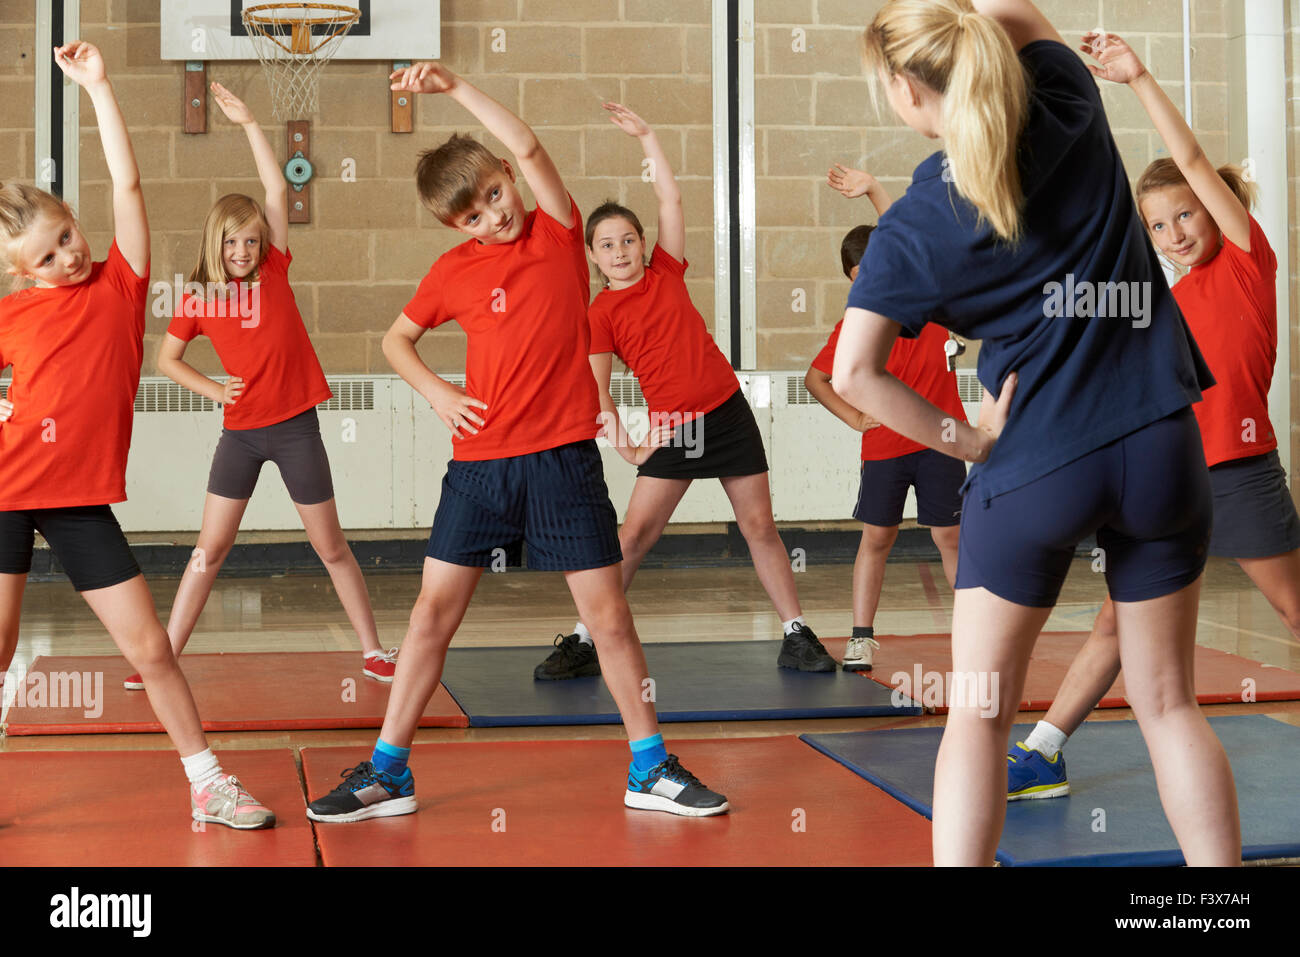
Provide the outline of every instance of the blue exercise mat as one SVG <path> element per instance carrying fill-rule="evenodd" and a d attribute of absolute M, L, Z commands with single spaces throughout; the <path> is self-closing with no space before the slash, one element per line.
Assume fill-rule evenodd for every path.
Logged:
<path fill-rule="evenodd" d="M 1065 748 L 1070 795 L 1060 798 L 1009 802 L 997 859 L 1009 865 L 1121 866 L 1180 866 L 1185 863 L 1160 805 L 1149 755 L 1135 721 L 1086 722 L 1070 739 Z M 1300 804 L 1295 798 L 1296 767 L 1300 765 L 1300 729 L 1261 715 L 1214 717 L 1209 722 L 1228 754 L 1236 782 L 1245 860 L 1300 856 Z M 927 728 L 829 734 L 805 734 L 800 738 L 928 818 L 932 816 L 934 765 L 943 728 Z M 1029 725 L 1015 726 L 1011 741 L 1023 740 L 1033 728 Z"/>
<path fill-rule="evenodd" d="M 809 674 L 776 667 L 780 641 L 746 642 L 654 643 L 644 645 L 659 719 L 664 722 L 915 715 L 922 713 L 912 700 L 902 697 L 903 707 L 894 707 L 891 689 L 852 673 Z M 622 720 L 601 677 L 551 681 L 534 681 L 533 670 L 552 650 L 545 646 L 449 649 L 441 681 L 475 727 L 592 724 L 617 724 Z"/>

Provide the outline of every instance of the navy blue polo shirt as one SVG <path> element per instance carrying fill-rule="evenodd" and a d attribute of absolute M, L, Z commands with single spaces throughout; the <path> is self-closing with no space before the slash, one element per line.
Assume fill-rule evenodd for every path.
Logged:
<path fill-rule="evenodd" d="M 908 191 L 878 221 L 847 304 L 880 314 L 902 325 L 901 335 L 914 338 L 929 321 L 981 342 L 978 378 L 995 395 L 1010 371 L 1020 376 L 1006 425 L 986 462 L 973 467 L 967 485 L 984 500 L 1020 487 L 1108 443 L 1198 401 L 1213 380 L 1169 288 L 1143 226 L 1093 78 L 1073 51 L 1056 41 L 1036 41 L 1019 53 L 1030 83 L 1029 113 L 1017 155 L 1025 200 L 1022 238 L 1014 248 L 997 239 L 990 225 L 977 226 L 977 211 L 952 187 L 941 152 L 928 157 L 917 168 Z"/>

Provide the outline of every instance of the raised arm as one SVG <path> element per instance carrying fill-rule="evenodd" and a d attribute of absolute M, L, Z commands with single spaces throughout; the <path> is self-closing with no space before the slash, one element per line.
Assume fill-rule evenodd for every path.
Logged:
<path fill-rule="evenodd" d="M 54 49 L 55 61 L 64 74 L 86 90 L 94 107 L 103 150 L 112 184 L 114 235 L 120 252 L 137 276 L 144 276 L 150 260 L 150 236 L 139 170 L 125 122 L 107 74 L 103 57 L 96 47 L 83 41 L 74 41 Z"/>
<path fill-rule="evenodd" d="M 515 158 L 520 171 L 529 184 L 539 207 L 566 228 L 572 227 L 571 205 L 567 191 L 553 162 L 530 127 L 503 105 L 438 63 L 422 62 L 390 74 L 390 89 L 421 93 L 445 93 L 472 113 L 490 133 L 498 138 Z"/>
<path fill-rule="evenodd" d="M 836 162 L 828 171 L 827 184 L 847 198 L 855 198 L 866 195 L 872 203 L 877 213 L 877 217 L 882 216 L 892 204 L 892 199 L 882 185 L 869 173 L 848 167 Z"/>
<path fill-rule="evenodd" d="M 977 13 L 994 18 L 1006 31 L 1014 48 L 1018 52 L 1026 45 L 1039 40 L 1051 40 L 1064 43 L 1063 38 L 1031 0 L 971 0 Z"/>
<path fill-rule="evenodd" d="M 1179 111 L 1127 43 L 1115 35 L 1093 31 L 1085 34 L 1080 49 L 1094 58 L 1098 65 L 1088 64 L 1089 69 L 1097 77 L 1128 85 L 1135 92 L 1187 183 L 1228 240 L 1245 251 L 1250 252 L 1250 214 L 1214 167 Z"/>
<path fill-rule="evenodd" d="M 229 120 L 242 127 L 248 139 L 255 161 L 257 171 L 265 192 L 264 208 L 270 230 L 269 241 L 281 252 L 286 252 L 288 233 L 288 187 L 274 152 L 264 132 L 244 102 L 216 81 L 210 85 L 216 101 Z"/>
<path fill-rule="evenodd" d="M 658 202 L 658 220 L 656 244 L 675 259 L 683 262 L 685 251 L 685 227 L 680 190 L 668 160 L 653 130 L 636 114 L 617 103 L 607 102 L 602 105 L 610 114 L 611 122 L 626 133 L 637 138 L 650 165 L 651 180 Z"/>

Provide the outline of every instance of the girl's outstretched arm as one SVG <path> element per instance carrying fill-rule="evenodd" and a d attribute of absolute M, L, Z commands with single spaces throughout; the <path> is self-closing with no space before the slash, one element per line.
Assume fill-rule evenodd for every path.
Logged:
<path fill-rule="evenodd" d="M 102 145 L 112 184 L 115 240 L 122 255 L 137 276 L 144 276 L 150 257 L 150 238 L 139 170 L 125 122 L 106 72 L 106 66 L 99 50 L 91 44 L 81 41 L 73 41 L 54 50 L 55 61 L 64 74 L 86 90 L 94 106 Z"/>
<path fill-rule="evenodd" d="M 869 198 L 877 212 L 877 217 L 882 216 L 892 204 L 892 199 L 880 183 L 870 174 L 864 171 L 848 167 L 836 162 L 828 171 L 827 184 L 847 198 L 855 198 L 865 195 Z"/>
<path fill-rule="evenodd" d="M 247 135 L 254 157 L 259 177 L 265 190 L 264 208 L 270 231 L 269 240 L 281 253 L 287 250 L 288 224 L 288 188 L 273 150 L 265 134 L 247 106 L 235 95 L 218 83 L 214 82 L 210 85 L 216 101 L 228 119 L 242 127 Z"/>
<path fill-rule="evenodd" d="M 1116 35 L 1093 31 L 1084 35 L 1080 49 L 1094 58 L 1098 65 L 1088 64 L 1090 71 L 1100 78 L 1126 84 L 1134 90 L 1188 184 L 1228 240 L 1246 252 L 1250 251 L 1250 214 L 1224 181 L 1206 155 L 1183 117 L 1128 44 Z"/>
<path fill-rule="evenodd" d="M 680 190 L 670 165 L 654 131 L 636 114 L 617 103 L 607 102 L 602 105 L 610 114 L 610 121 L 626 133 L 637 138 L 640 142 L 645 156 L 650 162 L 651 181 L 658 201 L 658 220 L 656 244 L 679 262 L 684 260 L 685 246 L 685 227 Z"/>

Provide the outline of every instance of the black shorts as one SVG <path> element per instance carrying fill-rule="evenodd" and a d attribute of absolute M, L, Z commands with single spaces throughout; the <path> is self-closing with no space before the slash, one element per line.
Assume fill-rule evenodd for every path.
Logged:
<path fill-rule="evenodd" d="M 908 489 L 915 486 L 918 506 L 918 524 L 932 527 L 950 527 L 960 523 L 962 502 L 961 488 L 966 478 L 966 465 L 960 460 L 931 449 L 927 449 L 889 459 L 864 461 L 862 465 L 859 498 L 852 517 L 866 524 L 885 527 L 897 526 L 901 522 Z"/>
<path fill-rule="evenodd" d="M 1114 441 L 1015 490 L 983 501 L 977 474 L 965 490 L 955 588 L 982 587 L 1008 601 L 1029 607 L 1053 607 L 1069 570 L 1077 544 L 1095 531 L 1111 599 L 1123 602 L 1144 601 L 1168 595 L 1196 581 L 1206 565 L 1212 513 L 1212 498 L 1199 429 L 1189 407 Z"/>
<path fill-rule="evenodd" d="M 108 505 L 62 508 L 0 511 L 0 574 L 28 574 L 31 569 L 34 546 L 34 533 L 39 530 L 75 588 L 79 592 L 105 588 L 130 580 L 141 573 L 119 524 Z"/>
<path fill-rule="evenodd" d="M 316 409 L 313 407 L 285 421 L 264 427 L 239 430 L 224 429 L 213 458 L 207 492 L 230 499 L 247 500 L 253 494 L 263 462 L 270 460 L 276 464 L 292 501 L 300 505 L 316 505 L 334 497 L 328 459 L 321 437 Z"/>
<path fill-rule="evenodd" d="M 488 567 L 501 557 L 509 567 L 521 564 L 522 544 L 527 541 L 530 569 L 574 571 L 610 566 L 622 561 L 616 513 L 604 482 L 601 456 L 593 439 L 530 454 L 491 460 L 449 462 L 425 555 L 429 557 L 461 566 Z"/>
<path fill-rule="evenodd" d="M 638 470 L 638 476 L 685 480 L 761 474 L 768 471 L 762 437 L 752 411 L 741 389 L 737 389 L 729 398 L 713 410 L 676 427 L 671 445 L 657 449 Z"/>
<path fill-rule="evenodd" d="M 1276 450 L 1265 454 L 1221 463 L 1210 468 L 1209 473 L 1214 496 L 1213 525 L 1209 548 L 1210 554 L 1230 558 L 1264 558 L 1287 553 L 1300 547 L 1300 521 Z"/>

